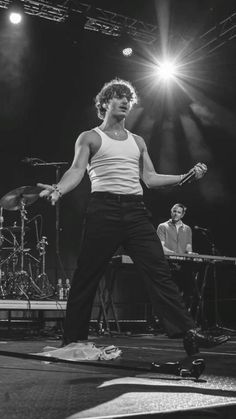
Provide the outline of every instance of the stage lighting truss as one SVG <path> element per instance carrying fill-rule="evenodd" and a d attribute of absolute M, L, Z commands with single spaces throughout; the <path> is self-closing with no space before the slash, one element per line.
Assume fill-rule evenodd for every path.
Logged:
<path fill-rule="evenodd" d="M 70 14 L 80 13 L 87 18 L 83 29 L 102 33 L 102 34 L 118 38 L 121 32 L 125 29 L 127 34 L 131 36 L 135 40 L 148 44 L 152 44 L 158 37 L 158 26 L 154 25 L 113 12 L 94 7 L 89 4 L 76 1 L 67 0 L 54 2 L 55 1 L 46 1 L 40 0 L 36 1 L 32 0 L 22 0 L 25 13 L 31 15 L 61 23 L 65 22 Z M 12 1 L 9 0 L 0 0 L 0 7 L 7 9 Z"/>
<path fill-rule="evenodd" d="M 159 41 L 159 29 L 157 25 L 154 25 L 113 12 L 101 9 L 79 1 L 73 0 L 50 1 L 38 0 L 22 0 L 25 13 L 46 19 L 58 22 L 65 22 L 70 14 L 75 13 L 79 13 L 86 17 L 85 22 L 84 29 L 97 32 L 101 32 L 105 35 L 119 38 L 121 33 L 125 30 L 127 34 L 136 41 L 145 43 L 151 45 Z M 192 51 L 190 55 L 201 52 L 203 56 L 211 53 L 236 37 L 236 12 L 223 20 L 196 39 L 192 39 Z M 12 0 L 0 0 L 0 8 L 8 8 Z M 195 46 L 199 43 L 198 47 Z"/>
<path fill-rule="evenodd" d="M 211 28 L 206 32 L 201 35 L 197 40 L 193 40 L 192 44 L 199 44 L 199 46 L 192 49 L 192 51 L 188 56 L 192 56 L 199 53 L 204 57 L 211 54 L 215 51 L 234 39 L 236 38 L 236 12 L 235 12 Z"/>

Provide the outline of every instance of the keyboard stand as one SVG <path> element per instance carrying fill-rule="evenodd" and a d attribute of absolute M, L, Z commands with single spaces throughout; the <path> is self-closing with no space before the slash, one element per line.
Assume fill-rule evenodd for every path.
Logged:
<path fill-rule="evenodd" d="M 105 330 L 109 335 L 113 335 L 110 329 L 108 314 L 110 308 L 112 313 L 112 314 L 116 327 L 118 333 L 121 333 L 118 317 L 115 305 L 113 299 L 113 291 L 114 285 L 116 278 L 116 267 L 110 264 L 105 274 L 99 284 L 98 291 L 100 303 L 100 307 L 98 316 L 97 320 L 100 334 L 103 334 L 103 323 L 105 323 Z"/>

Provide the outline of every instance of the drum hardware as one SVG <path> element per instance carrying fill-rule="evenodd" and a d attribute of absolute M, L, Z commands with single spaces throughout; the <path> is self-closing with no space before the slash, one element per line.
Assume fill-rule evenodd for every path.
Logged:
<path fill-rule="evenodd" d="M 25 207 L 26 206 L 30 205 L 36 201 L 38 199 L 41 188 L 34 186 L 23 186 L 11 191 L 5 195 L 0 199 L 0 205 L 3 209 L 13 211 L 20 210 L 23 202 Z"/>
<path fill-rule="evenodd" d="M 55 294 L 55 290 L 48 278 L 46 271 L 46 247 L 48 244 L 46 236 L 42 236 L 41 237 L 42 222 L 42 214 L 38 214 L 28 221 L 28 224 L 34 221 L 35 225 L 36 239 L 37 241 L 36 248 L 39 254 L 38 267 L 38 271 L 35 277 L 35 282 L 37 287 L 39 291 L 36 296 L 41 299 L 51 297 Z M 41 221 L 40 234 L 37 221 L 38 217 Z"/>
<path fill-rule="evenodd" d="M 22 262 L 20 262 L 20 271 L 17 270 L 17 266 L 19 262 L 19 256 L 21 261 L 22 250 L 18 244 L 13 247 L 10 254 L 6 258 L 1 261 L 0 265 L 1 269 L 5 271 L 5 294 L 10 298 L 17 298 L 17 296 L 24 295 L 27 287 L 26 284 L 28 280 L 28 274 L 22 267 Z M 28 254 L 28 249 L 23 249 L 24 256 Z"/>
<path fill-rule="evenodd" d="M 4 237 L 2 233 L 2 229 L 0 229 L 0 248 L 1 248 L 4 242 Z"/>
<path fill-rule="evenodd" d="M 8 241 L 11 245 L 11 252 L 0 264 L 0 268 L 6 267 L 5 295 L 15 298 L 25 298 L 29 299 L 36 291 L 38 295 L 41 291 L 40 289 L 33 279 L 31 261 L 33 261 L 38 267 L 41 262 L 29 253 L 30 249 L 25 247 L 25 232 L 30 229 L 25 225 L 27 220 L 27 215 L 26 206 L 30 205 L 37 200 L 41 189 L 37 187 L 27 186 L 23 186 L 8 193 L 0 199 L 1 208 L 12 211 L 20 210 L 20 226 L 17 226 L 16 221 L 13 226 L 5 227 L 2 226 L 3 216 L 0 220 L 1 231 L 9 232 L 13 238 L 13 243 Z M 19 244 L 16 238 L 16 233 L 20 233 Z M 25 266 L 25 261 L 27 257 L 28 265 L 26 270 Z M 11 270 L 9 266 L 12 261 Z M 19 265 L 19 270 L 17 270 L 17 265 Z"/>
<path fill-rule="evenodd" d="M 5 298 L 8 297 L 14 298 L 15 294 L 15 278 L 16 268 L 18 261 L 19 245 L 15 237 L 14 238 L 14 242 L 10 244 L 14 245 L 5 249 L 11 253 L 7 255 L 7 256 L 0 261 L 0 267 L 4 281 L 2 281 L 2 288 L 1 293 L 0 295 Z M 2 247 L 2 251 L 6 250 Z M 6 240 L 6 237 L 4 237 L 4 240 Z"/>
<path fill-rule="evenodd" d="M 1 268 L 1 265 L 0 267 L 0 297 L 4 299 L 5 298 L 6 298 L 5 282 L 5 276 L 4 272 Z"/>
<path fill-rule="evenodd" d="M 1 247 L 4 241 L 4 237 L 2 233 L 3 227 L 4 218 L 3 217 L 3 207 L 0 207 L 0 247 Z"/>
<path fill-rule="evenodd" d="M 17 275 L 19 279 L 18 281 L 20 285 L 19 289 L 21 289 L 23 283 L 23 289 L 26 293 L 28 298 L 32 298 L 41 297 L 42 292 L 33 278 L 37 276 L 36 275 L 32 268 L 32 263 L 33 263 L 36 270 L 37 271 L 38 271 L 40 263 L 40 261 L 31 254 L 28 252 L 32 249 L 24 249 L 25 253 L 24 254 L 24 259 L 26 259 L 27 263 L 27 271 L 24 270 L 16 273 L 16 277 Z"/>
<path fill-rule="evenodd" d="M 5 234 L 3 234 L 2 233 L 3 239 L 3 245 L 2 250 L 13 250 L 18 244 L 18 240 L 17 242 L 16 236 L 13 232 L 9 227 L 3 227 L 2 230 L 3 233 L 5 232 Z M 10 240 L 6 235 L 7 232 L 11 238 Z M 7 248 L 4 244 L 6 241 L 6 244 L 10 245 L 10 248 L 8 245 Z M 12 225 L 11 227 L 13 227 Z M 17 227 L 18 229 L 18 226 Z"/>
<path fill-rule="evenodd" d="M 9 192 L 0 199 L 0 239 L 2 235 L 2 249 L 4 256 L 0 262 L 1 275 L 3 279 L 0 282 L 0 298 L 5 298 L 5 296 L 12 298 L 46 298 L 51 297 L 55 294 L 55 290 L 48 278 L 45 267 L 46 263 L 46 247 L 48 244 L 46 236 L 43 236 L 39 239 L 38 229 L 36 219 L 41 216 L 40 214 L 28 220 L 26 207 L 32 204 L 38 199 L 41 188 L 32 186 L 23 186 Z M 26 247 L 25 236 L 26 232 L 31 229 L 26 225 L 35 220 L 36 236 L 37 243 L 36 248 L 39 256 L 35 257 L 30 253 L 31 249 Z M 16 222 L 11 226 L 3 226 L 3 209 L 11 211 L 20 211 L 20 222 L 18 226 Z M 5 236 L 10 235 L 11 240 Z"/>
<path fill-rule="evenodd" d="M 40 296 L 46 298 L 52 296 L 54 295 L 55 291 L 54 287 L 53 287 L 48 278 L 48 276 L 46 272 L 46 246 L 48 245 L 47 238 L 46 236 L 42 236 L 41 240 L 39 240 L 36 247 L 37 247 L 39 254 L 41 262 L 41 272 L 37 277 L 37 281 L 42 294 L 44 294 Z"/>
<path fill-rule="evenodd" d="M 10 232 L 10 233 L 12 232 L 14 234 L 21 231 L 21 226 L 18 226 L 15 221 L 13 226 L 11 226 L 3 227 L 2 230 L 4 232 Z M 28 231 L 29 231 L 29 227 L 25 226 L 25 232 Z"/>
<path fill-rule="evenodd" d="M 38 198 L 41 190 L 39 187 L 29 186 L 23 186 L 9 192 L 0 199 L 0 205 L 2 209 L 13 211 L 20 210 L 20 220 L 21 220 L 19 228 L 15 223 L 12 227 L 8 228 L 9 232 L 14 235 L 14 230 L 20 232 L 20 245 L 19 249 L 20 257 L 20 270 L 24 273 L 24 238 L 26 229 L 25 222 L 27 219 L 27 212 L 25 207 L 35 202 Z M 1 217 L 1 222 L 3 222 L 3 217 Z"/>

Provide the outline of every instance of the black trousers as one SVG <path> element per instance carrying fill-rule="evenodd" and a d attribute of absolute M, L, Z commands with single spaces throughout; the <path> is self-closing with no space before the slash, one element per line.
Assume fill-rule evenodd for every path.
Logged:
<path fill-rule="evenodd" d="M 156 313 L 163 321 L 168 335 L 172 336 L 172 331 L 182 333 L 194 327 L 194 321 L 188 313 L 177 288 L 172 279 L 168 263 L 165 259 L 161 243 L 150 220 L 150 215 L 143 202 L 141 197 L 133 195 L 118 195 L 100 192 L 92 193 L 86 215 L 83 240 L 72 282 L 67 307 L 64 331 L 64 341 L 68 343 L 78 340 L 85 340 L 88 336 L 89 324 L 93 302 L 99 281 L 103 275 L 111 258 L 119 246 L 123 245 L 145 280 L 150 298 Z"/>

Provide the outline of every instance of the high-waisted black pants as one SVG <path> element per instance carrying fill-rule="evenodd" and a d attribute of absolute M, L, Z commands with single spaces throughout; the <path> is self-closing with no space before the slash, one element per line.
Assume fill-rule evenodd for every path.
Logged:
<path fill-rule="evenodd" d="M 177 287 L 172 279 L 168 263 L 165 259 L 161 243 L 151 222 L 149 212 L 145 207 L 141 197 L 133 195 L 117 195 L 96 192 L 92 194 L 86 215 L 82 243 L 76 269 L 73 278 L 67 305 L 64 333 L 64 341 L 68 343 L 79 340 L 85 340 L 88 336 L 89 324 L 93 302 L 99 281 L 103 275 L 111 258 L 121 244 L 130 256 L 144 279 L 155 312 L 165 325 L 167 334 L 171 336 L 173 331 L 183 333 L 190 329 L 195 327 L 194 322 L 185 307 Z"/>

